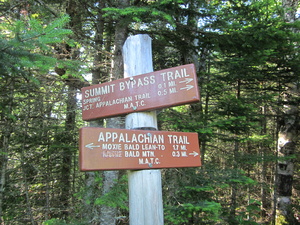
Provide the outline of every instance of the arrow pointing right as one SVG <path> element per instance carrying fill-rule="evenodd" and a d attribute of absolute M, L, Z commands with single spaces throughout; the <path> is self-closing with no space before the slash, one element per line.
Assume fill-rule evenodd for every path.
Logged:
<path fill-rule="evenodd" d="M 179 89 L 181 90 L 185 89 L 189 90 L 193 88 L 195 86 L 191 85 L 185 85 L 187 86 Z"/>
<path fill-rule="evenodd" d="M 185 78 L 185 80 L 178 82 L 181 83 L 186 83 L 187 84 L 191 82 L 192 80 L 193 82 L 193 78 Z"/>
<path fill-rule="evenodd" d="M 193 153 L 189 153 L 189 155 L 193 155 L 194 157 L 200 154 L 196 153 L 198 152 L 193 151 Z"/>

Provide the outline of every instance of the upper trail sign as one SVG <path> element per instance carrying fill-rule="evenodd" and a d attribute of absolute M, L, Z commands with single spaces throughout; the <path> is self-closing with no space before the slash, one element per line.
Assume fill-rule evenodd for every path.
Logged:
<path fill-rule="evenodd" d="M 91 120 L 99 118 L 116 116 L 141 111 L 145 111 L 159 108 L 163 108 L 191 103 L 198 102 L 200 98 L 199 94 L 197 78 L 194 65 L 191 64 L 181 66 L 144 74 L 132 77 L 116 80 L 109 82 L 82 88 L 82 116 L 83 120 Z"/>

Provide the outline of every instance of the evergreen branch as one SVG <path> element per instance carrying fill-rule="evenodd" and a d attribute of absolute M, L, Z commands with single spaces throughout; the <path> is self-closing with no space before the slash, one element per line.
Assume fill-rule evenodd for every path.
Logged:
<path fill-rule="evenodd" d="M 58 13 L 57 13 L 51 8 L 45 4 L 46 3 L 41 0 L 35 0 L 35 2 L 36 2 L 44 7 L 49 11 L 56 17 L 58 17 Z"/>
<path fill-rule="evenodd" d="M 19 40 L 20 43 L 23 43 L 27 41 L 35 39 L 41 36 L 46 35 L 45 33 L 41 33 L 41 34 L 36 35 L 32 37 L 27 38 Z M 0 48 L 0 52 L 3 52 L 10 48 L 14 47 L 10 45 L 5 47 L 1 49 Z"/>
<path fill-rule="evenodd" d="M 17 3 L 19 4 L 16 4 L 12 6 L 4 12 L 5 13 L 0 14 L 0 17 L 4 17 L 7 13 L 8 12 L 12 11 L 12 10 L 20 5 L 21 5 L 21 3 Z"/>

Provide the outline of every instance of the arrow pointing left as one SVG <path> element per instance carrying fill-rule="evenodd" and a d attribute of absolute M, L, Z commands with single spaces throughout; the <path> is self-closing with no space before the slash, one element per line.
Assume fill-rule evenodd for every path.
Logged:
<path fill-rule="evenodd" d="M 92 150 L 97 147 L 102 147 L 99 145 L 94 145 L 94 143 L 90 143 L 90 144 L 85 145 L 85 147 L 91 149 Z"/>

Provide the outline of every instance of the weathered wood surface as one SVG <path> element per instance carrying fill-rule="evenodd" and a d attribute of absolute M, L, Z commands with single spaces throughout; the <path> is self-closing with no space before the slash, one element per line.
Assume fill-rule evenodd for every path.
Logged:
<path fill-rule="evenodd" d="M 130 225 L 163 225 L 163 210 L 162 195 L 161 172 L 160 170 L 141 170 L 137 171 L 128 171 L 129 193 L 129 213 Z M 127 39 L 123 47 L 124 65 L 124 77 L 129 77 L 153 71 L 152 60 L 152 55 L 151 38 L 147 35 L 135 35 L 137 36 L 132 36 Z M 125 123 L 126 129 L 157 129 L 156 111 L 153 112 L 145 112 L 133 113 L 126 116 Z"/>

